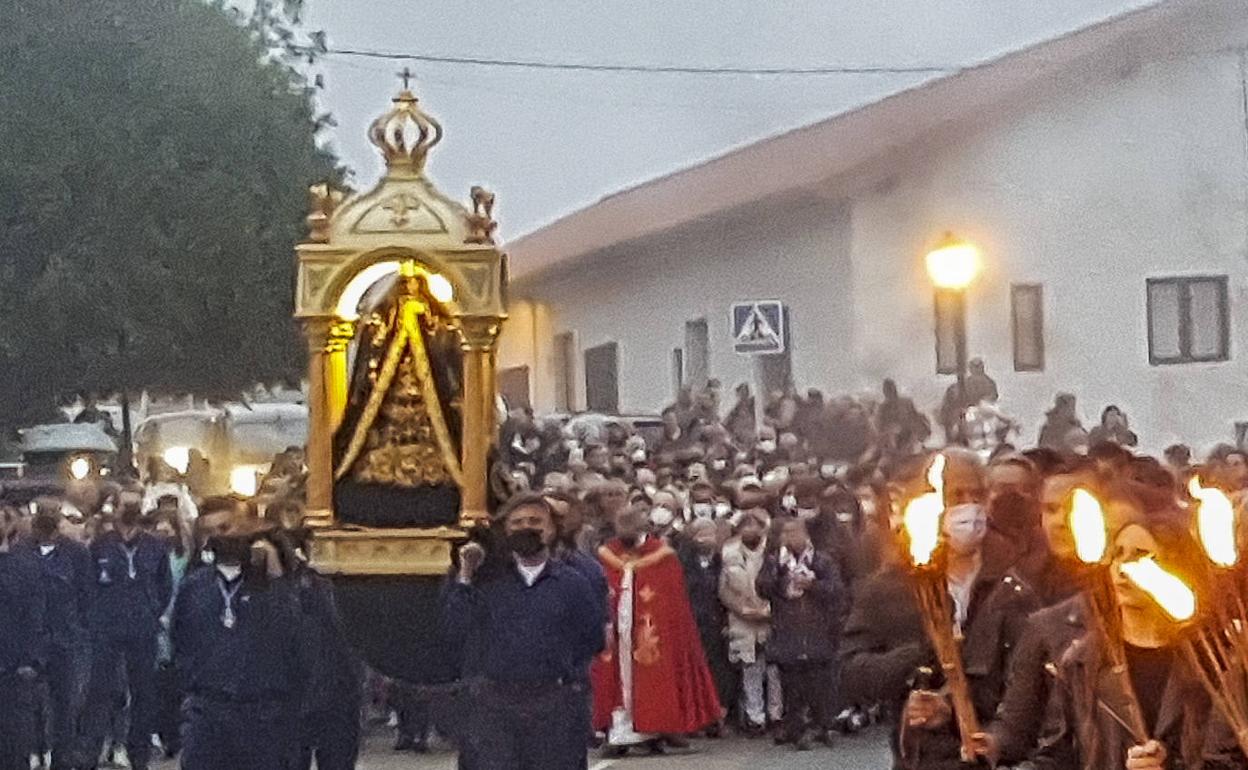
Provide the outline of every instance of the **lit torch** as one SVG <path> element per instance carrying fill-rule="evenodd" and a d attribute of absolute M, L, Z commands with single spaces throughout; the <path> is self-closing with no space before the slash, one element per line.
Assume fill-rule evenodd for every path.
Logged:
<path fill-rule="evenodd" d="M 1182 644 L 1190 666 L 1200 679 L 1215 706 L 1221 711 L 1234 733 L 1242 751 L 1248 755 L 1248 614 L 1246 614 L 1242 582 L 1244 578 L 1238 559 L 1236 510 L 1229 498 L 1220 489 L 1204 487 L 1199 477 L 1193 477 L 1189 484 L 1189 492 L 1198 505 L 1196 513 L 1196 529 L 1202 546 L 1209 560 L 1216 568 L 1213 578 L 1214 586 L 1207 603 L 1209 620 Z M 1163 608 L 1174 617 L 1163 603 Z"/>
<path fill-rule="evenodd" d="M 1203 487 L 1199 478 L 1194 476 L 1189 483 L 1189 492 L 1198 503 L 1196 520 L 1198 533 L 1203 547 L 1210 560 L 1215 566 L 1226 569 L 1234 567 L 1238 560 L 1234 507 L 1228 497 L 1218 489 Z"/>
<path fill-rule="evenodd" d="M 962 741 L 962 756 L 965 761 L 973 761 L 976 757 L 972 737 L 980 731 L 961 656 L 960 635 L 954 628 L 952 610 L 944 572 L 935 562 L 934 558 L 940 541 L 941 521 L 944 511 L 943 489 L 946 460 L 943 454 L 938 454 L 928 470 L 927 479 L 933 491 L 921 495 L 908 502 L 903 514 L 903 522 L 913 566 L 912 585 L 926 634 L 939 660 Z"/>
<path fill-rule="evenodd" d="M 1122 631 L 1121 611 L 1105 557 L 1108 543 L 1108 535 L 1103 509 L 1099 501 L 1086 489 L 1076 487 L 1070 498 L 1069 528 L 1074 538 L 1078 559 L 1091 567 L 1086 574 L 1087 596 L 1094 632 L 1098 634 L 1110 674 L 1114 677 L 1120 691 L 1126 694 L 1125 723 L 1136 743 L 1141 745 L 1150 740 L 1140 705 L 1127 669 Z"/>
<path fill-rule="evenodd" d="M 1196 595 L 1180 578 L 1164 569 L 1151 557 L 1145 557 L 1134 561 L 1123 563 L 1120 568 L 1124 575 L 1147 594 L 1176 622 L 1182 623 L 1192 620 L 1196 611 Z"/>
<path fill-rule="evenodd" d="M 937 455 L 931 465 L 927 474 L 927 481 L 934 491 L 918 496 L 907 505 L 903 514 L 903 525 L 906 532 L 911 557 L 916 568 L 930 565 L 939 541 L 942 515 L 944 510 L 943 491 L 944 482 L 943 476 L 946 459 L 943 455 Z"/>
<path fill-rule="evenodd" d="M 1107 533 L 1103 510 L 1099 502 L 1089 491 L 1077 487 L 1072 493 L 1069 523 L 1074 539 L 1078 558 L 1086 564 L 1100 564 L 1103 560 L 1107 545 Z"/>

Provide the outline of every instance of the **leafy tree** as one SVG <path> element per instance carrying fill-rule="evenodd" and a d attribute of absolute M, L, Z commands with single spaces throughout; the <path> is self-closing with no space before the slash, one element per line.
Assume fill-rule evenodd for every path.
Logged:
<path fill-rule="evenodd" d="M 338 175 L 335 159 L 315 141 L 326 120 L 314 113 L 311 88 L 293 65 L 295 57 L 314 56 L 321 39 L 313 34 L 311 45 L 297 40 L 298 3 L 261 1 L 247 14 L 200 0 L 11 0 L 0 30 L 0 148 L 0 424 L 37 419 L 66 393 L 117 388 L 232 394 L 252 383 L 299 376 L 304 350 L 292 318 L 293 245 L 302 237 L 308 184 Z"/>

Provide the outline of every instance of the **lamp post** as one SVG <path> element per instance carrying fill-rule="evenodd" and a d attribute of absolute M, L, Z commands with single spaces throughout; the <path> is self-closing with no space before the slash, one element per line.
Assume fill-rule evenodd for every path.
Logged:
<path fill-rule="evenodd" d="M 947 294 L 951 301 L 955 339 L 956 372 L 959 401 L 965 400 L 965 384 L 967 373 L 966 306 L 966 290 L 978 275 L 982 265 L 981 252 L 977 246 L 946 231 L 937 246 L 926 254 L 926 267 L 930 278 L 937 289 Z"/>

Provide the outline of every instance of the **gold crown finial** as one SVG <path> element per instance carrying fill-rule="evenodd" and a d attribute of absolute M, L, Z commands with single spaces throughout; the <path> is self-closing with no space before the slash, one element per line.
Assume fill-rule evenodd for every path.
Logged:
<path fill-rule="evenodd" d="M 421 110 L 418 100 L 409 88 L 413 74 L 407 67 L 399 75 L 403 81 L 403 90 L 392 100 L 394 107 L 374 121 L 369 130 L 369 138 L 381 151 L 389 169 L 418 174 L 422 172 L 428 152 L 441 141 L 443 130 L 439 123 Z"/>

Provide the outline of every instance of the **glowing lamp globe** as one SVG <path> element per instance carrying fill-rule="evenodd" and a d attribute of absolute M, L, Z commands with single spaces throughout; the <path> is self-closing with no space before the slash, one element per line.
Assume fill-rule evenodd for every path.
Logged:
<path fill-rule="evenodd" d="M 177 446 L 167 448 L 163 453 L 162 458 L 164 462 L 179 473 L 185 474 L 188 470 L 190 463 L 190 450 L 186 447 Z"/>
<path fill-rule="evenodd" d="M 933 284 L 938 288 L 952 290 L 964 290 L 971 284 L 980 272 L 982 265 L 981 252 L 976 245 L 958 238 L 951 233 L 946 233 L 940 244 L 926 255 L 926 267 Z"/>
<path fill-rule="evenodd" d="M 69 471 L 72 478 L 77 481 L 85 480 L 90 475 L 92 468 L 92 463 L 87 457 L 77 457 L 70 462 Z"/>

